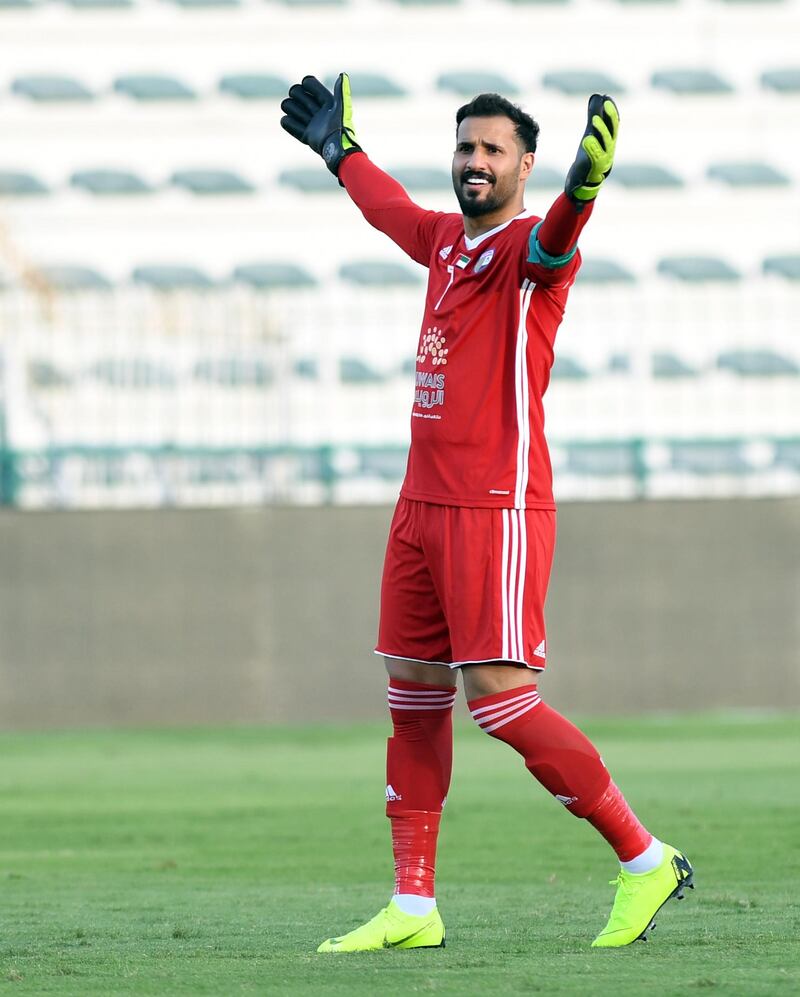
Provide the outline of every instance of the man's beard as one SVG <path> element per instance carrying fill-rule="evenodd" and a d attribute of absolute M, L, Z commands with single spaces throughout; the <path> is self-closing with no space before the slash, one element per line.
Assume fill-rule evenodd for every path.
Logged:
<path fill-rule="evenodd" d="M 492 178 L 485 174 L 475 173 L 466 171 L 457 178 L 453 177 L 454 190 L 463 215 L 470 218 L 478 218 L 491 213 L 503 207 L 512 195 L 502 187 L 496 179 Z M 486 196 L 478 198 L 469 195 L 469 190 L 464 191 L 463 183 L 469 176 L 480 176 L 487 179 L 493 188 Z M 482 191 L 483 187 L 477 187 L 476 191 Z"/>

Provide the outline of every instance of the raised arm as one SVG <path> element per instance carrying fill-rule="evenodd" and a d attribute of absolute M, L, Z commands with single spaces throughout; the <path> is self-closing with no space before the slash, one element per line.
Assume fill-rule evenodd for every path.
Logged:
<path fill-rule="evenodd" d="M 281 105 L 284 115 L 280 123 L 285 130 L 319 154 L 359 208 L 369 223 L 386 234 L 417 262 L 428 265 L 435 225 L 441 214 L 423 209 L 412 201 L 402 186 L 372 163 L 363 152 L 356 139 L 353 123 L 349 77 L 343 73 L 338 76 L 332 93 L 313 76 L 305 76 L 301 83 L 293 85 Z"/>
<path fill-rule="evenodd" d="M 613 100 L 605 95 L 594 94 L 589 98 L 587 124 L 576 158 L 567 175 L 564 192 L 557 197 L 544 219 L 533 228 L 529 243 L 528 264 L 535 269 L 537 277 L 548 282 L 560 282 L 572 275 L 577 266 L 576 254 L 579 235 L 591 215 L 595 199 L 602 184 L 611 171 L 619 125 L 618 110 Z"/>

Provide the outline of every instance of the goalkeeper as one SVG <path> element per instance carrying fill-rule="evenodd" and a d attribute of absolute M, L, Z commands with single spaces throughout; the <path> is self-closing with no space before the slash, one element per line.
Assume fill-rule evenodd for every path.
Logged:
<path fill-rule="evenodd" d="M 481 94 L 457 111 L 452 178 L 461 213 L 428 212 L 411 201 L 404 189 L 366 157 L 355 135 L 348 76 L 341 74 L 331 92 L 310 75 L 292 87 L 282 105 L 284 129 L 319 154 L 366 218 L 430 272 L 419 339 L 408 467 L 391 526 L 384 565 L 377 653 L 385 657 L 393 732 L 387 747 L 386 808 L 391 825 L 395 870 L 394 896 L 367 924 L 321 943 L 321 953 L 444 946 L 445 929 L 436 904 L 434 881 L 437 836 L 451 778 L 453 705 L 459 672 L 472 717 L 485 732 L 519 752 L 528 770 L 565 809 L 597 829 L 621 862 L 613 908 L 593 947 L 620 947 L 645 937 L 663 903 L 692 885 L 693 869 L 684 854 L 653 836 L 635 816 L 588 737 L 541 699 L 537 682 L 547 663 L 544 606 L 555 541 L 555 511 L 542 401 L 549 380 L 555 336 L 580 262 L 577 241 L 612 165 L 620 119 L 613 99 L 596 93 L 589 98 L 587 124 L 564 188 L 542 221 L 524 209 L 524 189 L 533 169 L 539 127 L 529 115 L 497 94 Z"/>

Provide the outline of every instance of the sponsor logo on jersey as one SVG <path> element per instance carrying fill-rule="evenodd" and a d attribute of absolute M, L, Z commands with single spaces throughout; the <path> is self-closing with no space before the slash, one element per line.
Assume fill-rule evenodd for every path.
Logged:
<path fill-rule="evenodd" d="M 449 350 L 446 346 L 446 337 L 442 334 L 443 330 L 436 326 L 427 328 L 425 334 L 421 336 L 417 358 L 418 364 L 424 364 L 426 358 L 430 357 L 433 366 L 446 365 Z"/>
<path fill-rule="evenodd" d="M 448 258 L 453 248 L 452 244 L 442 248 L 439 252 L 440 257 L 443 261 Z"/>
<path fill-rule="evenodd" d="M 461 254 L 456 261 L 455 265 L 459 268 L 464 270 L 468 266 L 471 261 L 470 257 L 464 254 Z"/>
<path fill-rule="evenodd" d="M 511 490 L 490 489 L 489 490 L 488 494 L 493 495 L 509 495 Z"/>
<path fill-rule="evenodd" d="M 555 794 L 555 798 L 560 802 L 566 806 L 578 801 L 578 797 Z"/>
<path fill-rule="evenodd" d="M 402 795 L 398 794 L 394 789 L 391 784 L 386 786 L 386 802 L 402 801 Z"/>
<path fill-rule="evenodd" d="M 421 335 L 417 358 L 417 365 L 415 389 L 415 406 L 427 410 L 445 404 L 445 373 L 432 373 L 423 369 L 428 360 L 433 367 L 445 367 L 448 362 L 448 350 L 443 330 L 436 326 L 431 326 Z"/>
<path fill-rule="evenodd" d="M 492 261 L 495 251 L 493 248 L 486 251 L 480 256 L 475 265 L 474 270 L 476 274 L 486 269 Z"/>
<path fill-rule="evenodd" d="M 534 650 L 533 654 L 542 658 L 546 658 L 546 643 L 543 639 Z"/>

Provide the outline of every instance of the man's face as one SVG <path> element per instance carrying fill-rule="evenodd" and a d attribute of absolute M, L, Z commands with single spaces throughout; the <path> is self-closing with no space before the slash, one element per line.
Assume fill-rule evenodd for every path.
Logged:
<path fill-rule="evenodd" d="M 453 156 L 452 173 L 454 189 L 463 214 L 468 217 L 475 218 L 491 213 L 501 208 L 518 194 L 521 181 L 529 175 L 533 162 L 533 153 L 523 153 L 516 137 L 514 123 L 506 116 L 466 117 L 458 127 L 456 148 Z"/>

